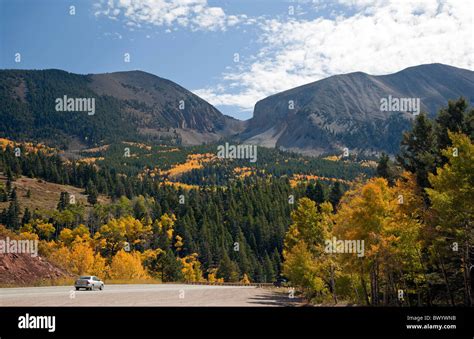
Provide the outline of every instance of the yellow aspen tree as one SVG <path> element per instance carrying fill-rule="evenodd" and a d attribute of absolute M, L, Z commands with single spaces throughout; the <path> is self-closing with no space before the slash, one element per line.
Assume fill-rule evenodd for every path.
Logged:
<path fill-rule="evenodd" d="M 71 249 L 70 262 L 70 266 L 71 272 L 80 275 L 91 274 L 90 271 L 92 270 L 94 262 L 94 254 L 92 249 L 88 243 L 84 242 L 75 242 Z"/>
<path fill-rule="evenodd" d="M 139 253 L 134 251 L 129 253 L 123 250 L 119 250 L 113 258 L 110 267 L 110 271 L 109 275 L 111 279 L 147 279 L 148 275 L 142 265 L 141 258 Z"/>
<path fill-rule="evenodd" d="M 240 282 L 241 283 L 246 284 L 250 284 L 251 282 L 249 278 L 246 273 L 244 273 L 242 278 Z"/>

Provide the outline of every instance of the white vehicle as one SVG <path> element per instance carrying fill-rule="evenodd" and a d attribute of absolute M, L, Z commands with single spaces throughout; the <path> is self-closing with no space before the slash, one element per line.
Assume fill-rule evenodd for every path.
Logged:
<path fill-rule="evenodd" d="M 80 276 L 75 282 L 75 289 L 78 290 L 81 288 L 83 288 L 87 290 L 91 290 L 91 291 L 95 289 L 103 290 L 104 286 L 104 284 L 98 277 L 94 276 Z"/>

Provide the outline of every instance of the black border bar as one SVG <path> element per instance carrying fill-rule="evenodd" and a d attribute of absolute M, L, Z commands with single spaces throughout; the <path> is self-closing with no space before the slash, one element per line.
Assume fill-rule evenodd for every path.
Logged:
<path fill-rule="evenodd" d="M 289 338 L 300 337 L 348 337 L 352 338 L 383 337 L 425 337 L 474 338 L 474 308 L 465 307 L 409 308 L 369 307 L 284 307 L 280 308 L 260 307 L 251 308 L 241 307 L 19 307 L 2 307 L 0 311 L 0 338 L 28 337 L 79 337 L 83 339 L 91 337 L 125 337 L 134 338 L 150 336 L 155 338 L 200 337 L 285 337 Z M 27 314 L 32 315 L 55 315 L 55 332 L 51 333 L 44 329 L 18 329 L 18 318 Z M 407 329 L 407 324 L 441 324 L 456 325 L 456 329 Z M 455 317 L 455 320 L 438 320 L 435 316 Z M 414 317 L 418 317 L 419 321 L 413 321 Z"/>

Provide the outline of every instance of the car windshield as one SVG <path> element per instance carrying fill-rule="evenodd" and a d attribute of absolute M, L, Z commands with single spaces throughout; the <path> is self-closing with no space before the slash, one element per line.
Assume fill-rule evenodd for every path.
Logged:
<path fill-rule="evenodd" d="M 89 280 L 91 277 L 89 276 L 81 276 L 79 279 Z"/>

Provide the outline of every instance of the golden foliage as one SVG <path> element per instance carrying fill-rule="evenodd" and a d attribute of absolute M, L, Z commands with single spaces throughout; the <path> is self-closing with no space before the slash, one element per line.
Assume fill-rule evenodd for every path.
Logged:
<path fill-rule="evenodd" d="M 50 253 L 48 259 L 60 267 L 76 275 L 95 275 L 104 278 L 107 276 L 108 269 L 105 258 L 104 258 L 98 253 L 94 253 L 90 243 L 79 236 L 77 236 L 75 240 L 71 244 L 71 248 L 69 248 L 62 243 L 49 242 L 47 245 Z"/>
<path fill-rule="evenodd" d="M 140 253 L 135 251 L 128 253 L 121 249 L 113 258 L 110 267 L 109 275 L 111 279 L 147 279 L 148 275 L 142 265 Z"/>
<path fill-rule="evenodd" d="M 242 178 L 244 178 L 250 176 L 256 172 L 249 167 L 237 167 L 235 168 L 234 169 L 234 173 L 237 177 Z"/>
<path fill-rule="evenodd" d="M 107 266 L 105 258 L 104 258 L 99 254 L 101 253 L 97 253 L 94 255 L 94 259 L 93 264 L 90 270 L 90 274 L 95 276 L 102 277 L 104 280 L 108 275 L 108 266 Z"/>
<path fill-rule="evenodd" d="M 176 234 L 175 241 L 175 245 L 174 245 L 176 249 L 178 252 L 181 251 L 182 248 L 184 244 L 183 239 L 181 236 L 177 235 Z"/>
<path fill-rule="evenodd" d="M 198 282 L 203 280 L 201 268 L 201 264 L 197 258 L 197 252 L 187 256 L 183 258 L 179 258 L 182 264 L 182 272 L 184 280 L 188 282 Z"/>
<path fill-rule="evenodd" d="M 41 239 L 49 239 L 51 236 L 55 231 L 55 227 L 51 223 L 47 223 L 42 220 L 38 219 L 35 219 L 29 223 L 24 225 L 20 228 L 20 232 L 24 232 L 33 233 L 37 234 Z"/>
<path fill-rule="evenodd" d="M 72 247 L 69 258 L 71 272 L 72 272 L 78 275 L 91 274 L 90 271 L 92 270 L 94 263 L 94 254 L 92 248 L 86 243 L 80 242 L 76 242 Z"/>
<path fill-rule="evenodd" d="M 45 152 L 43 153 L 47 154 L 51 154 L 55 152 L 55 149 L 47 146 L 41 143 L 23 142 L 15 142 L 6 138 L 0 138 L 0 147 L 3 151 L 7 147 L 14 147 L 23 146 L 26 150 L 27 152 L 36 153 L 39 151 Z"/>
<path fill-rule="evenodd" d="M 305 183 L 312 180 L 317 181 L 321 181 L 338 182 L 346 184 L 351 184 L 351 181 L 335 178 L 314 175 L 298 174 L 293 174 L 293 176 L 289 179 L 291 187 L 295 187 L 300 183 Z"/>
<path fill-rule="evenodd" d="M 194 169 L 199 169 L 203 168 L 203 164 L 211 161 L 216 159 L 216 155 L 211 153 L 207 153 L 203 154 L 189 154 L 185 163 L 174 165 L 170 170 L 164 171 L 159 172 L 160 175 L 166 175 L 170 177 L 170 178 L 174 178 L 186 172 L 188 172 Z"/>
<path fill-rule="evenodd" d="M 60 232 L 59 237 L 59 241 L 66 245 L 66 246 L 70 246 L 75 237 L 72 230 L 68 228 L 65 228 Z"/>
<path fill-rule="evenodd" d="M 170 240 L 172 239 L 174 230 L 174 225 L 176 220 L 176 216 L 173 214 L 168 214 L 166 213 L 161 216 L 159 220 L 157 218 L 155 221 L 153 225 L 153 231 L 158 234 L 166 234 L 167 238 Z"/>
<path fill-rule="evenodd" d="M 213 268 L 209 270 L 208 277 L 208 282 L 213 283 L 222 283 L 224 282 L 224 278 L 217 278 L 217 273 L 218 269 L 217 268 Z"/>
<path fill-rule="evenodd" d="M 85 157 L 87 158 L 82 158 L 77 161 L 80 162 L 88 164 L 91 164 L 97 162 L 95 161 L 99 161 L 104 160 L 104 157 Z"/>
<path fill-rule="evenodd" d="M 145 241 L 146 238 L 151 234 L 152 230 L 151 226 L 147 225 L 143 225 L 141 221 L 136 219 L 131 216 L 128 216 L 117 219 L 113 218 L 99 229 L 100 238 L 97 239 L 104 240 L 105 238 L 105 246 L 112 254 L 123 247 L 126 241 L 133 245 L 137 245 Z M 103 241 L 101 243 L 103 246 Z"/>
<path fill-rule="evenodd" d="M 62 268 L 67 270 L 69 269 L 70 261 L 70 252 L 68 248 L 63 246 L 60 246 L 59 248 L 53 251 L 52 252 L 49 257 L 49 260 L 57 265 Z"/>
<path fill-rule="evenodd" d="M 91 148 L 83 150 L 80 152 L 87 153 L 96 153 L 100 152 L 105 151 L 111 146 L 107 144 L 97 147 Z"/>
<path fill-rule="evenodd" d="M 249 278 L 245 272 L 240 282 L 244 284 L 250 284 L 251 282 Z"/>
<path fill-rule="evenodd" d="M 163 184 L 170 186 L 172 186 L 175 188 L 181 188 L 186 190 L 199 189 L 199 186 L 197 185 L 185 184 L 186 183 L 167 181 L 169 180 L 165 180 L 164 179 Z"/>
<path fill-rule="evenodd" d="M 137 147 L 141 149 L 149 150 L 149 152 L 152 148 L 151 146 L 143 143 L 129 142 L 124 142 L 126 141 L 122 142 L 124 144 Z"/>
<path fill-rule="evenodd" d="M 312 293 L 327 294 L 327 288 L 323 280 L 320 276 L 316 261 L 309 250 L 307 245 L 304 241 L 300 241 L 290 250 L 286 252 L 285 259 L 283 266 L 283 273 L 292 283 L 306 291 L 311 295 Z"/>

